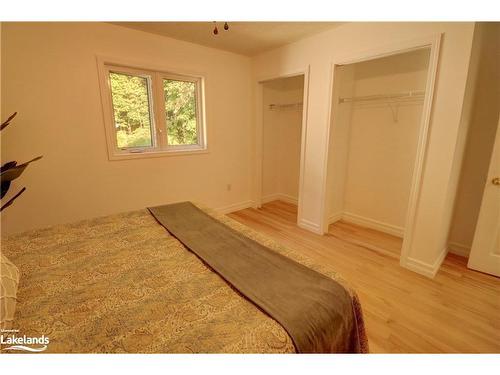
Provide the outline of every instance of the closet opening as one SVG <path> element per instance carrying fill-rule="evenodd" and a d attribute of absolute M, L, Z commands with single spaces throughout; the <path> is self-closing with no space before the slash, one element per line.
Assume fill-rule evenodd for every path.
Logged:
<path fill-rule="evenodd" d="M 260 196 L 257 201 L 262 205 L 269 205 L 278 206 L 285 211 L 296 213 L 299 202 L 299 198 L 304 126 L 305 73 L 291 76 L 276 78 L 259 83 L 262 97 L 261 104 L 262 125 L 261 130 L 261 167 Z"/>
<path fill-rule="evenodd" d="M 425 139 L 431 102 L 430 94 L 433 84 L 428 81 L 432 76 L 430 66 L 432 52 L 430 46 L 341 65 L 335 65 L 331 108 L 327 178 L 325 204 L 326 227 L 330 234 L 344 237 L 357 244 L 399 259 L 411 211 L 409 207 L 415 199 L 419 177 L 415 170 L 421 168 L 422 155 L 425 151 Z"/>

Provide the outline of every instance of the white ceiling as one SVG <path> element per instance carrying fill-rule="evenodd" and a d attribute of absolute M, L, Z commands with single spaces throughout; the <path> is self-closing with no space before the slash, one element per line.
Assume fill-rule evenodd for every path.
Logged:
<path fill-rule="evenodd" d="M 337 22 L 228 22 L 229 26 L 228 32 L 223 29 L 224 22 L 216 22 L 219 32 L 217 36 L 213 34 L 214 22 L 114 22 L 114 24 L 147 32 L 174 38 L 236 53 L 251 56 L 291 43 L 308 36 L 341 25 Z"/>

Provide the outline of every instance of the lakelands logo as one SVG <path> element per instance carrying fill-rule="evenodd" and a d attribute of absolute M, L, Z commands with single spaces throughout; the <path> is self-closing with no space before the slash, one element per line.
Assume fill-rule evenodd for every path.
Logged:
<path fill-rule="evenodd" d="M 19 330 L 6 330 L 2 329 L 0 336 L 0 343 L 2 346 L 9 345 L 8 347 L 2 347 L 2 351 L 22 351 L 37 352 L 41 352 L 46 350 L 50 341 L 49 338 L 44 335 L 36 337 L 32 337 L 24 335 L 20 336 L 15 334 L 19 332 Z"/>

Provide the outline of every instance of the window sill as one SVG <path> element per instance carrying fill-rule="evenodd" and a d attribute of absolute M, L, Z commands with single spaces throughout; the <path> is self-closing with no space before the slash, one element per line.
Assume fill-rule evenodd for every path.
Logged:
<path fill-rule="evenodd" d="M 110 161 L 125 160 L 136 159 L 151 158 L 164 157 L 181 156 L 185 156 L 203 154 L 208 154 L 209 152 L 208 147 L 203 149 L 196 149 L 174 150 L 145 151 L 143 152 L 116 152 L 108 154 Z"/>

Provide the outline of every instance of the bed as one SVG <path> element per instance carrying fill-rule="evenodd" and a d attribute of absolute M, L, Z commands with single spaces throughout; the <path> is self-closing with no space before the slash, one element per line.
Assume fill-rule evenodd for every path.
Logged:
<path fill-rule="evenodd" d="M 19 334 L 30 336 L 45 335 L 51 339 L 46 352 L 53 353 L 295 353 L 296 348 L 289 334 L 281 325 L 230 285 L 160 225 L 146 209 L 27 232 L 2 239 L 2 253 L 18 266 L 21 273 L 16 311 L 13 327 L 19 329 Z M 247 237 L 342 284 L 350 294 L 361 345 L 360 352 L 368 352 L 368 347 L 360 305 L 357 295 L 339 276 L 304 256 L 285 248 L 224 215 L 202 208 L 211 217 Z"/>

